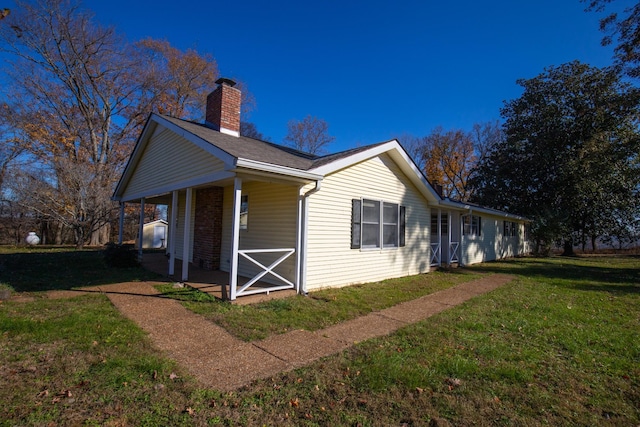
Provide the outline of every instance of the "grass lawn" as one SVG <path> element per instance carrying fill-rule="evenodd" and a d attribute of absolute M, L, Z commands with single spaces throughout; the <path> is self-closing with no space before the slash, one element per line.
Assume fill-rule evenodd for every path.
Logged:
<path fill-rule="evenodd" d="M 299 296 L 290 298 L 273 300 L 253 305 L 232 305 L 215 299 L 214 297 L 189 287 L 173 289 L 171 284 L 162 284 L 157 286 L 166 296 L 180 300 L 185 307 L 220 325 L 237 337 L 246 341 L 251 341 L 297 329 L 317 330 L 407 301 L 481 277 L 479 273 L 470 270 L 454 269 L 454 270 L 387 280 L 382 282 L 358 285 L 337 289 L 329 289 L 310 293 L 308 298 Z"/>
<path fill-rule="evenodd" d="M 592 257 L 540 259 L 526 258 L 482 265 L 450 274 L 432 274 L 316 295 L 301 306 L 295 301 L 281 302 L 280 317 L 293 317 L 292 325 L 316 325 L 323 316 L 341 315 L 344 300 L 359 313 L 377 309 L 411 292 L 427 293 L 476 276 L 496 272 L 515 274 L 517 279 L 501 288 L 383 338 L 367 341 L 306 367 L 256 382 L 230 394 L 201 388 L 183 370 L 154 349 L 142 331 L 121 316 L 103 295 L 88 295 L 66 300 L 36 299 L 30 302 L 0 302 L 0 425 L 268 425 L 421 426 L 436 418 L 438 425 L 575 425 L 636 426 L 640 424 L 640 257 Z M 175 295 L 218 322 L 238 323 L 233 316 L 250 315 L 259 335 L 282 332 L 283 323 L 272 329 L 264 325 L 277 322 L 268 308 L 206 308 L 210 303 L 197 296 Z M 10 286 L 33 293 L 56 287 L 22 272 L 26 286 L 15 280 Z M 67 279 L 68 284 L 110 280 L 103 269 L 94 280 L 77 263 L 77 282 L 72 273 Z M 0 254 L 0 281 L 8 282 L 6 255 Z M 407 286 L 403 292 L 394 292 L 384 288 Z M 238 328 L 249 336 L 254 333 L 243 326 Z M 126 275 L 144 277 L 130 270 Z"/>

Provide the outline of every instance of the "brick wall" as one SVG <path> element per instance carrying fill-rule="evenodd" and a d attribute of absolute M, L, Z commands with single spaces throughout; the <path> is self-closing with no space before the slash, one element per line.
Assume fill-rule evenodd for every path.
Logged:
<path fill-rule="evenodd" d="M 195 266 L 211 270 L 219 269 L 220 265 L 221 240 L 222 226 L 222 213 L 223 191 L 223 187 L 211 187 L 203 189 L 197 189 L 195 194 L 196 198 L 194 225 L 193 261 Z"/>

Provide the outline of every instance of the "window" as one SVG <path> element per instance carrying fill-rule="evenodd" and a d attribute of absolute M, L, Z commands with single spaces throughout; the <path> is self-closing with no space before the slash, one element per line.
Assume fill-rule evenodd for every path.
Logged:
<path fill-rule="evenodd" d="M 518 226 L 516 222 L 506 221 L 504 221 L 503 233 L 503 237 L 516 237 L 518 234 Z"/>
<path fill-rule="evenodd" d="M 352 222 L 351 249 L 365 248 L 390 248 L 401 247 L 405 245 L 406 211 L 405 207 L 397 204 L 367 199 L 352 199 Z"/>
<path fill-rule="evenodd" d="M 443 235 L 447 235 L 448 233 L 448 215 L 444 214 L 441 214 L 441 234 Z M 431 234 L 433 235 L 437 235 L 438 229 L 438 215 L 436 214 L 432 214 L 431 217 Z"/>
<path fill-rule="evenodd" d="M 380 201 L 364 200 L 362 202 L 362 248 L 373 248 L 380 247 Z"/>
<path fill-rule="evenodd" d="M 246 230 L 248 226 L 248 195 L 243 195 L 245 196 L 241 196 L 240 211 L 239 228 L 242 230 Z"/>
<path fill-rule="evenodd" d="M 466 215 L 462 217 L 463 223 L 463 235 L 481 236 L 481 227 L 482 221 L 480 216 L 470 215 Z"/>

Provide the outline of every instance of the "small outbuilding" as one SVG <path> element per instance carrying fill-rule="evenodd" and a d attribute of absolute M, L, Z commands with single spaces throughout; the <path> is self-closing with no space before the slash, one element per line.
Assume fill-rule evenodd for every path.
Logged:
<path fill-rule="evenodd" d="M 143 230 L 142 249 L 158 249 L 167 247 L 168 225 L 167 221 L 163 220 L 156 220 L 143 225 Z M 136 241 L 136 247 L 139 248 L 139 237 Z"/>

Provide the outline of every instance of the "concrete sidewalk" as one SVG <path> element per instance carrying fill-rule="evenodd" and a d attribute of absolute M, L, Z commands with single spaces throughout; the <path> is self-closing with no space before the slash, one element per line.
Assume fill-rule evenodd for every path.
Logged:
<path fill-rule="evenodd" d="M 406 325 L 420 321 L 477 296 L 493 290 L 511 281 L 513 276 L 496 274 L 466 283 L 317 331 L 296 330 L 285 334 L 272 336 L 264 340 L 248 343 L 231 336 L 226 330 L 184 308 L 178 301 L 158 296 L 159 292 L 150 284 L 142 282 L 127 283 L 103 286 L 98 289 L 106 294 L 121 313 L 136 323 L 147 332 L 155 345 L 183 366 L 205 386 L 221 390 L 234 390 L 255 380 L 272 376 L 278 373 L 306 365 L 318 359 L 341 351 L 360 341 L 386 335 Z"/>

